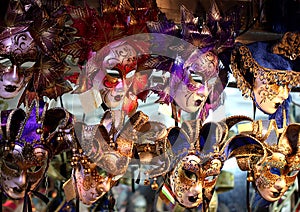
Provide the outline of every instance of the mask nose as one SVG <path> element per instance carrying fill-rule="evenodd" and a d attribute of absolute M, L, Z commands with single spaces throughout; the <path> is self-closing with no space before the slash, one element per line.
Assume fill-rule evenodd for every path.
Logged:
<path fill-rule="evenodd" d="M 98 194 L 102 194 L 106 193 L 110 190 L 111 186 L 111 178 L 110 180 L 107 176 L 104 180 L 97 185 L 97 190 Z"/>
<path fill-rule="evenodd" d="M 278 96 L 281 98 L 285 100 L 288 98 L 289 94 L 289 90 L 288 85 L 280 85 L 278 91 Z"/>
<path fill-rule="evenodd" d="M 13 65 L 8 73 L 6 73 L 6 80 L 11 82 L 16 83 L 20 82 L 20 78 L 17 67 L 16 65 Z"/>
<path fill-rule="evenodd" d="M 127 85 L 126 87 L 126 83 L 123 82 L 125 81 L 119 81 L 119 82 L 116 86 L 113 91 L 116 93 L 125 93 L 126 89 Z"/>
<path fill-rule="evenodd" d="M 286 185 L 286 183 L 284 179 L 282 178 L 278 178 L 274 185 L 275 188 L 280 192 Z"/>
<path fill-rule="evenodd" d="M 203 186 L 202 188 L 202 183 L 196 182 L 198 183 L 194 184 L 196 185 L 191 188 L 191 192 L 196 195 L 203 193 L 202 192 Z"/>

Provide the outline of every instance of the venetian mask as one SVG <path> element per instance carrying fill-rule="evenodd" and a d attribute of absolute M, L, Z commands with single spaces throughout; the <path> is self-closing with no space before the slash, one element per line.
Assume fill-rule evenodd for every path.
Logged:
<path fill-rule="evenodd" d="M 171 188 L 175 195 L 179 203 L 183 205 L 188 208 L 192 208 L 196 207 L 200 205 L 204 202 L 204 198 L 211 199 L 213 194 L 214 188 L 216 184 L 217 177 L 220 173 L 222 165 L 221 160 L 215 159 L 203 163 L 200 157 L 193 155 L 187 155 L 176 165 L 170 176 L 170 180 Z"/>
<path fill-rule="evenodd" d="M 14 199 L 19 199 L 24 198 L 27 193 L 36 189 L 44 177 L 49 165 L 51 158 L 55 155 L 68 148 L 67 142 L 73 142 L 65 137 L 70 131 L 71 116 L 62 108 L 47 109 L 47 104 L 40 102 L 36 103 L 35 100 L 26 112 L 21 108 L 5 111 L 1 111 L 1 123 L 3 133 L 1 139 L 0 148 L 1 146 L 1 176 L 0 185 L 3 192 L 8 196 Z"/>
<path fill-rule="evenodd" d="M 22 88 L 24 88 L 29 79 L 31 74 L 29 70 L 33 67 L 37 58 L 38 52 L 33 39 L 30 34 L 27 30 L 27 27 L 11 27 L 6 29 L 1 33 L 0 38 L 0 97 L 7 99 L 12 98 L 18 95 Z"/>
<path fill-rule="evenodd" d="M 179 64 L 183 62 L 177 59 L 175 62 L 174 71 L 172 74 L 171 79 L 170 89 L 174 90 L 173 96 L 171 96 L 175 101 L 178 106 L 182 109 L 187 112 L 195 112 L 203 108 L 206 101 L 210 92 L 212 86 L 215 82 L 218 74 L 218 59 L 216 55 L 209 51 L 203 54 L 200 50 L 196 49 L 187 59 L 183 64 Z M 179 68 L 176 70 L 177 66 Z"/>
<path fill-rule="evenodd" d="M 98 68 L 93 79 L 93 86 L 99 88 L 102 98 L 103 102 L 110 108 L 115 108 L 120 106 L 128 89 L 132 82 L 132 78 L 134 74 L 136 67 L 136 63 L 137 51 L 133 46 L 128 43 L 124 41 L 116 41 L 106 46 L 96 53 L 95 58 L 91 58 L 87 64 L 88 72 L 95 71 L 92 67 L 98 67 Z"/>
<path fill-rule="evenodd" d="M 16 144 L 13 150 L 4 156 L 2 160 L 1 171 L 1 187 L 4 193 L 8 196 L 13 199 L 22 199 L 25 195 L 25 193 L 36 188 L 44 177 L 45 174 L 48 167 L 49 160 L 49 156 L 48 151 L 43 148 L 39 147 L 35 147 L 31 145 L 26 144 L 23 147 L 22 144 Z"/>
<path fill-rule="evenodd" d="M 274 84 L 268 84 L 264 83 L 258 78 L 256 78 L 254 83 L 253 92 L 253 96 L 258 107 L 260 109 L 266 113 L 269 114 L 274 114 L 279 107 L 289 96 L 290 88 L 288 83 Z M 270 87 L 274 92 L 274 96 L 270 98 L 266 98 L 264 95 L 264 92 L 269 89 Z"/>
<path fill-rule="evenodd" d="M 248 45 L 238 44 L 232 54 L 231 61 L 231 66 L 233 74 L 237 81 L 237 85 L 245 97 L 251 97 L 256 104 L 258 108 L 267 114 L 274 114 L 288 97 L 291 88 L 299 85 L 299 74 L 293 69 L 292 62 L 290 59 L 283 56 L 272 51 L 278 44 L 274 42 L 256 42 Z"/>
<path fill-rule="evenodd" d="M 159 38 L 155 41 L 159 44 L 152 48 L 157 51 L 156 56 L 162 51 L 162 55 L 174 59 L 171 68 L 167 66 L 161 70 L 171 72 L 169 87 L 164 89 L 164 91 L 157 91 L 164 103 L 175 103 L 179 108 L 189 113 L 199 112 L 199 117 L 204 120 L 208 115 L 210 109 L 214 110 L 220 105 L 222 93 L 227 80 L 227 73 L 229 64 L 220 62 L 225 60 L 218 57 L 222 52 L 225 58 L 225 50 L 232 47 L 234 43 L 233 31 L 237 29 L 236 25 L 237 21 L 233 14 L 221 13 L 215 2 L 212 2 L 211 6 L 207 12 L 207 16 L 203 23 L 199 22 L 199 18 L 194 16 L 192 12 L 188 10 L 185 6 L 181 5 L 180 9 L 181 13 L 181 27 L 179 32 L 177 27 L 172 20 L 168 20 L 165 16 L 160 22 L 150 22 L 148 25 L 150 32 L 171 35 L 176 35 L 171 37 L 180 37 L 179 41 L 169 38 L 165 39 Z M 162 63 L 165 61 L 159 61 Z"/>
<path fill-rule="evenodd" d="M 87 125 L 84 123 L 79 122 L 75 123 L 75 131 L 78 142 L 73 149 L 72 165 L 73 167 L 73 184 L 77 191 L 80 199 L 84 204 L 91 204 L 100 198 L 112 188 L 115 184 L 126 172 L 133 153 L 133 143 L 137 140 L 136 131 L 149 119 L 141 112 L 136 112 L 124 125 L 124 113 L 120 110 L 113 111 L 109 110 L 104 113 L 99 125 Z"/>
<path fill-rule="evenodd" d="M 278 201 L 288 189 L 294 182 L 298 173 L 298 170 L 292 170 L 286 159 L 285 155 L 279 152 L 274 152 L 272 155 L 268 156 L 264 162 L 260 165 L 254 166 L 254 178 L 255 184 L 259 193 L 261 197 L 270 202 Z"/>
<path fill-rule="evenodd" d="M 112 176 L 107 175 L 107 173 L 94 163 L 89 161 L 89 163 L 87 164 L 78 164 L 78 166 L 74 169 L 73 170 L 73 177 L 72 179 L 79 196 L 80 201 L 85 204 L 90 205 L 95 202 L 99 199 L 111 189 L 111 188 L 117 181 L 112 180 Z"/>
<path fill-rule="evenodd" d="M 294 182 L 299 170 L 299 157 L 298 148 L 300 128 L 299 124 L 291 124 L 285 127 L 282 132 L 277 127 L 275 120 L 267 121 L 258 120 L 260 121 L 253 122 L 253 132 L 251 133 L 243 132 L 236 136 L 230 141 L 229 150 L 230 157 L 236 157 L 240 169 L 249 172 L 250 176 L 247 180 L 254 182 L 257 191 L 261 197 L 269 202 L 273 202 L 279 200 Z"/>
<path fill-rule="evenodd" d="M 170 188 L 179 203 L 186 208 L 193 208 L 198 207 L 207 208 L 212 197 L 218 176 L 220 173 L 224 162 L 223 151 L 223 139 L 225 139 L 227 132 L 227 126 L 223 123 L 218 124 L 214 123 L 208 123 L 202 126 L 201 125 L 199 120 L 185 121 L 180 129 L 176 127 L 169 130 L 168 139 L 172 145 L 172 151 L 177 154 L 173 159 L 173 167 L 169 173 Z"/>

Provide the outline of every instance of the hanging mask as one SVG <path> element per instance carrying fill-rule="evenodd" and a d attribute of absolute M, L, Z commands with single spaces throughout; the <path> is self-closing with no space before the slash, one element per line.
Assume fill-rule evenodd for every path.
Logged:
<path fill-rule="evenodd" d="M 248 117 L 240 116 L 233 116 L 219 122 L 208 122 L 202 125 L 200 119 L 183 122 L 182 126 L 170 128 L 168 132 L 167 138 L 171 146 L 171 151 L 170 155 L 171 165 L 168 174 L 164 176 L 169 184 L 168 186 L 165 182 L 164 187 L 170 187 L 171 194 L 179 204 L 186 208 L 202 207 L 204 211 L 207 209 L 214 192 L 217 180 L 223 166 L 226 157 L 224 152 L 227 145 L 227 141 L 228 130 L 237 123 L 245 120 Z"/>
<path fill-rule="evenodd" d="M 267 114 L 274 114 L 280 105 L 288 98 L 291 88 L 294 87 L 299 86 L 299 74 L 295 69 L 292 61 L 298 57 L 295 54 L 294 57 L 289 56 L 288 58 L 283 55 L 288 52 L 292 53 L 297 51 L 294 44 L 293 47 L 288 47 L 289 43 L 298 38 L 295 34 L 287 33 L 280 41 L 256 42 L 246 45 L 238 43 L 233 52 L 231 59 L 231 66 L 233 74 L 237 81 L 237 86 L 242 92 L 243 96 L 247 97 L 251 97 L 256 104 L 258 108 Z"/>
<path fill-rule="evenodd" d="M 2 129 L 4 133 L 1 139 L 1 180 L 0 182 L 2 191 L 8 196 L 13 199 L 21 199 L 30 191 L 34 191 L 43 179 L 45 175 L 52 157 L 67 149 L 69 140 L 64 137 L 69 133 L 71 120 L 70 114 L 62 108 L 56 108 L 47 110 L 47 104 L 42 103 L 35 105 L 35 101 L 28 110 L 27 112 L 20 108 L 10 111 L 2 111 L 1 115 Z"/>
<path fill-rule="evenodd" d="M 178 36 L 181 40 L 176 42 L 176 39 L 165 40 L 158 37 L 155 41 L 157 45 L 152 48 L 161 48 L 161 46 L 165 47 L 168 51 L 162 49 L 163 55 L 174 59 L 172 65 L 167 69 L 160 69 L 163 71 L 170 71 L 169 87 L 165 86 L 164 90 L 156 91 L 160 96 L 160 101 L 164 103 L 174 103 L 180 109 L 189 113 L 199 112 L 199 119 L 205 120 L 210 109 L 215 110 L 220 104 L 223 90 L 227 81 L 227 75 L 229 64 L 222 63 L 222 59 L 218 57 L 225 50 L 232 47 L 234 42 L 234 33 L 238 21 L 235 18 L 235 16 L 226 12 L 222 16 L 215 2 L 213 1 L 210 8 L 207 12 L 207 18 L 203 23 L 199 23 L 199 18 L 194 16 L 192 12 L 188 10 L 185 6 L 181 5 L 180 9 L 181 13 L 181 32 L 177 35 L 178 31 L 170 21 L 163 19 L 158 22 L 150 22 L 148 25 L 150 32 L 159 33 Z M 164 60 L 166 58 L 160 57 Z M 166 42 L 168 45 L 166 48 Z"/>
<path fill-rule="evenodd" d="M 25 146 L 23 146 L 15 143 L 14 149 L 10 152 L 4 156 L 2 163 L 1 170 L 1 186 L 4 193 L 8 196 L 13 199 L 21 199 L 26 195 L 27 189 L 31 190 L 35 189 L 43 178 L 45 174 L 48 167 L 49 159 L 48 151 L 44 148 L 36 147 L 35 148 L 30 145 L 25 144 Z"/>
<path fill-rule="evenodd" d="M 300 124 L 291 124 L 283 128 L 283 131 L 278 129 L 275 120 L 265 121 L 260 120 L 253 122 L 253 131 L 249 132 L 241 133 L 232 138 L 229 144 L 228 153 L 229 157 L 235 157 L 241 170 L 249 172 L 248 180 L 254 183 L 257 191 L 261 197 L 269 202 L 274 202 L 280 199 L 288 189 L 294 182 L 299 171 L 299 155 L 298 148 L 299 142 Z"/>
<path fill-rule="evenodd" d="M 170 188 L 178 203 L 180 203 L 183 207 L 188 208 L 202 207 L 207 208 L 210 200 L 211 200 L 218 175 L 219 175 L 225 159 L 223 153 L 222 146 L 227 134 L 227 126 L 222 123 L 208 123 L 202 126 L 199 120 L 185 121 L 180 129 L 179 127 L 171 128 L 168 134 L 168 139 L 172 145 L 173 157 L 172 165 L 169 174 Z"/>
<path fill-rule="evenodd" d="M 79 199 L 85 204 L 89 205 L 95 202 L 111 189 L 125 173 L 132 157 L 133 142 L 137 139 L 136 132 L 139 128 L 147 119 L 145 115 L 141 112 L 135 113 L 123 126 L 124 117 L 124 113 L 118 110 L 116 111 L 106 111 L 101 120 L 99 125 L 87 125 L 79 122 L 75 124 L 75 131 L 78 142 L 77 147 L 73 148 L 73 158 L 72 162 L 73 170 L 73 184 L 78 193 Z"/>
<path fill-rule="evenodd" d="M 86 157 L 80 154 L 74 152 L 72 156 L 77 158 L 72 163 L 73 167 L 72 178 L 73 185 L 77 190 L 78 195 L 79 199 L 83 204 L 90 205 L 95 202 L 108 192 L 118 181 L 118 178 L 113 178 L 113 176 L 108 174 L 105 170 L 102 169 Z M 77 160 L 82 162 L 78 163 Z"/>
<path fill-rule="evenodd" d="M 101 14 L 98 14 L 98 11 L 86 5 L 84 7 L 68 7 L 73 23 L 73 27 L 77 29 L 77 36 L 82 38 L 77 44 L 81 46 L 86 45 L 85 49 L 78 53 L 77 49 L 72 49 L 74 45 L 69 46 L 70 50 L 69 52 L 83 62 L 87 61 L 85 69 L 80 76 L 87 79 L 87 85 L 82 84 L 80 90 L 86 90 L 92 87 L 99 91 L 105 106 L 114 109 L 122 107 L 124 101 L 129 101 L 132 96 L 127 93 L 129 87 L 132 83 L 132 79 L 136 69 L 137 55 L 147 51 L 148 47 L 145 41 L 136 42 L 130 35 L 135 35 L 145 31 L 145 22 L 156 17 L 155 13 L 149 17 L 150 10 L 158 8 L 152 4 L 147 4 L 147 8 L 139 8 L 138 11 L 133 11 L 137 8 L 133 8 L 128 1 L 119 1 L 113 2 L 108 1 L 101 3 Z M 142 11 L 139 9 L 147 9 L 147 14 L 142 17 L 133 17 Z M 132 109 L 133 110 L 127 113 L 131 115 L 136 111 Z M 118 6 L 114 6 L 115 2 Z M 110 33 L 102 33 L 104 31 Z M 68 50 L 67 45 L 65 50 Z"/>
<path fill-rule="evenodd" d="M 18 95 L 20 91 L 24 88 L 28 81 L 32 73 L 30 71 L 38 57 L 38 51 L 35 45 L 35 43 L 28 30 L 28 27 L 24 26 L 18 27 L 9 27 L 4 30 L 0 35 L 0 98 L 10 99 Z"/>
<path fill-rule="evenodd" d="M 93 86 L 99 89 L 103 102 L 110 108 L 115 108 L 121 105 L 124 99 L 124 97 L 128 89 L 132 82 L 132 78 L 134 74 L 136 68 L 136 64 L 137 50 L 131 45 L 125 41 L 120 40 L 109 44 L 96 53 L 88 62 L 86 66 L 88 74 L 94 72 Z"/>
<path fill-rule="evenodd" d="M 197 112 L 198 110 L 203 108 L 208 97 L 213 83 L 214 85 L 217 77 L 218 67 L 218 57 L 211 52 L 202 53 L 200 50 L 195 50 L 188 59 L 184 62 L 177 58 L 173 67 L 173 70 L 171 74 L 171 83 L 170 81 L 171 96 L 179 107 L 183 110 L 187 112 Z M 202 70 L 198 67 L 204 67 L 208 70 Z M 206 63 L 203 65 L 199 66 L 199 63 Z M 208 69 L 214 69 L 209 73 Z M 213 74 L 210 76 L 206 73 Z"/>

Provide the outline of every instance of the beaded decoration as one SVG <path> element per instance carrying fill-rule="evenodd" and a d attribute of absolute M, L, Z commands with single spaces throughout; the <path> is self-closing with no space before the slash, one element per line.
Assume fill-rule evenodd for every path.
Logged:
<path fill-rule="evenodd" d="M 72 116 L 63 108 L 52 108 L 48 109 L 48 103 L 33 101 L 26 111 L 20 108 L 7 111 L 1 111 L 1 127 L 3 132 L 0 144 L 1 162 L 1 187 L 2 191 L 12 198 L 17 199 L 24 198 L 27 194 L 28 191 L 35 190 L 44 177 L 52 158 L 56 155 L 67 150 L 73 141 L 69 136 L 72 130 Z M 23 182 L 22 186 L 15 184 L 13 179 L 24 174 L 27 176 Z M 17 189 L 12 189 L 19 186 L 21 187 Z M 12 188 L 6 187 L 10 184 Z"/>
<path fill-rule="evenodd" d="M 241 121 L 247 120 L 247 117 L 241 116 L 233 116 L 219 122 L 209 122 L 204 124 L 198 119 L 183 122 L 182 127 L 172 127 L 168 129 L 168 132 L 165 138 L 170 146 L 170 150 L 168 150 L 170 161 L 170 165 L 167 174 L 162 175 L 165 179 L 165 181 L 175 199 L 179 204 L 186 208 L 202 207 L 203 209 L 207 208 L 212 196 L 217 179 L 225 160 L 226 160 L 225 149 L 227 142 L 228 131 L 232 126 Z M 200 190 L 196 188 L 203 188 Z"/>

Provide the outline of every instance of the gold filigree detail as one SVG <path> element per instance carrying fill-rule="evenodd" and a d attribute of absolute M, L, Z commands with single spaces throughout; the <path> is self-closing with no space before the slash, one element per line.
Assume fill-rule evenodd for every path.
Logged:
<path fill-rule="evenodd" d="M 235 48 L 232 53 L 231 58 L 231 67 L 233 75 L 236 80 L 237 86 L 241 91 L 243 96 L 247 98 L 251 97 L 253 99 L 252 93 L 254 84 L 254 82 L 248 82 L 250 75 L 253 75 L 254 79 L 259 78 L 262 82 L 262 83 L 267 85 L 276 84 L 276 85 L 289 84 L 289 87 L 296 87 L 300 85 L 300 73 L 292 70 L 279 70 L 267 68 L 260 66 L 254 59 L 249 49 L 246 45 L 240 45 Z M 265 90 L 260 91 L 262 97 L 262 101 L 265 101 L 267 99 L 273 99 L 279 92 L 272 86 L 265 86 Z"/>
<path fill-rule="evenodd" d="M 283 55 L 291 60 L 293 60 L 297 59 L 300 55 L 300 33 L 298 32 L 286 32 L 283 36 L 280 42 L 273 46 L 272 52 L 276 54 Z"/>

